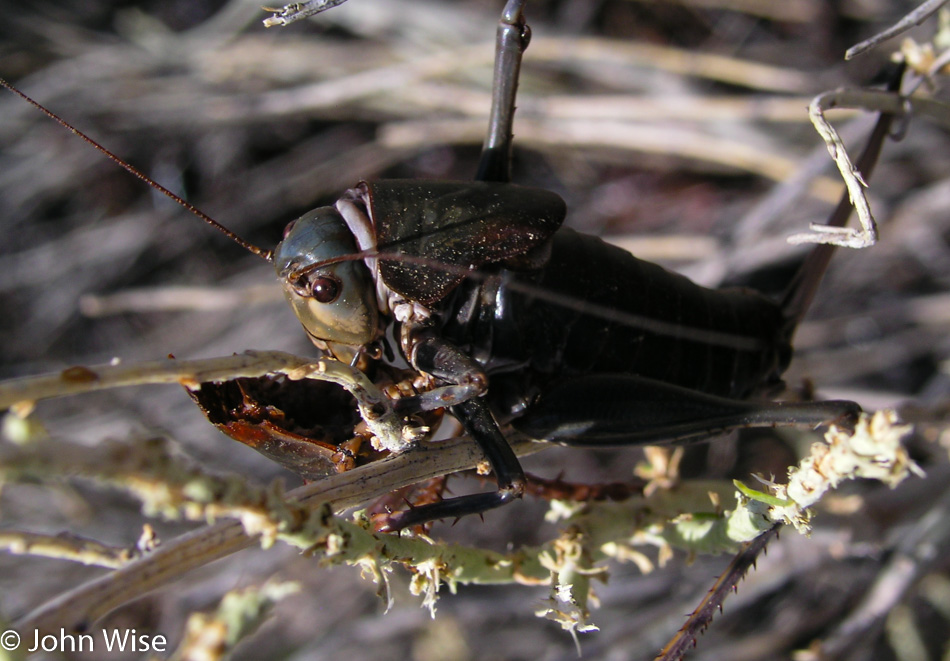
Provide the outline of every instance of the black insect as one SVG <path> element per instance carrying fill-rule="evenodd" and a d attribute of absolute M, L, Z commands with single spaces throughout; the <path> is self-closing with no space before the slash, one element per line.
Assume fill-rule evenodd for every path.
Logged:
<path fill-rule="evenodd" d="M 855 416 L 860 408 L 850 401 L 798 404 L 747 401 L 747 396 L 776 384 L 790 361 L 794 331 L 809 303 L 833 249 L 818 246 L 779 304 L 750 290 L 710 290 L 594 238 L 560 227 L 566 211 L 562 200 L 551 192 L 508 184 L 512 121 L 520 61 L 531 35 L 523 18 L 524 0 L 509 0 L 499 23 L 492 114 L 476 182 L 385 181 L 352 188 L 334 206 L 315 210 L 290 225 L 272 257 L 288 298 L 312 340 L 341 360 L 354 360 L 366 352 L 379 356 L 387 329 L 393 325 L 401 354 L 415 370 L 435 378 L 436 388 L 403 404 L 405 408 L 448 407 L 489 459 L 499 487 L 496 492 L 463 496 L 391 515 L 388 528 L 398 529 L 435 519 L 484 512 L 522 495 L 524 472 L 498 426 L 503 422 L 532 437 L 578 446 L 622 445 L 693 440 L 738 427 L 842 421 Z M 858 167 L 867 175 L 890 124 L 886 117 L 881 120 Z M 846 199 L 832 221 L 843 225 L 850 209 Z"/>
<path fill-rule="evenodd" d="M 556 193 L 508 183 L 512 125 L 520 62 L 531 36 L 523 15 L 525 0 L 509 0 L 499 21 L 491 120 L 475 182 L 384 181 L 360 184 L 345 193 L 334 206 L 315 209 L 289 225 L 280 244 L 272 252 L 247 244 L 195 209 L 198 215 L 274 265 L 289 301 L 312 341 L 337 359 L 368 369 L 404 360 L 412 372 L 429 380 L 426 388 L 396 401 L 397 410 L 409 421 L 418 413 L 447 408 L 484 452 L 498 483 L 494 492 L 462 496 L 388 515 L 384 527 L 395 530 L 437 519 L 484 512 L 523 495 L 525 476 L 501 429 L 506 424 L 529 436 L 574 446 L 611 446 L 695 440 L 740 427 L 849 421 L 861 410 L 854 402 L 782 403 L 747 399 L 776 385 L 791 359 L 794 330 L 807 309 L 834 248 L 817 246 L 778 303 L 747 289 L 710 290 L 594 238 L 561 227 L 567 209 Z M 882 116 L 857 167 L 868 176 L 890 124 L 890 117 Z M 845 198 L 830 223 L 843 226 L 851 209 Z M 405 448 L 406 438 L 381 439 L 391 452 Z"/>

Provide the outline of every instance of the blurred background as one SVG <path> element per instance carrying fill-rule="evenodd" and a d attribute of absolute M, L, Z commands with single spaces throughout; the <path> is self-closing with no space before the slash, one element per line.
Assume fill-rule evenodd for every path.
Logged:
<path fill-rule="evenodd" d="M 134 2 L 0 3 L 0 75 L 240 235 L 265 248 L 274 247 L 286 223 L 363 179 L 406 177 L 466 179 L 474 174 L 487 119 L 498 0 L 353 0 L 310 21 L 264 30 L 259 5 L 242 0 Z M 845 63 L 844 50 L 896 21 L 915 5 L 894 0 L 681 0 L 535 0 L 526 9 L 534 37 L 525 57 L 515 127 L 514 179 L 558 192 L 569 204 L 568 225 L 618 242 L 706 284 L 739 283 L 779 292 L 804 250 L 787 246 L 784 238 L 826 218 L 842 187 L 805 109 L 815 93 L 872 83 L 902 39 Z M 786 381 L 795 390 L 811 382 L 821 397 L 847 397 L 871 409 L 894 406 L 920 425 L 912 448 L 929 475 L 890 492 L 876 485 L 851 485 L 819 515 L 810 540 L 788 531 L 738 590 L 690 659 L 782 659 L 823 639 L 838 659 L 946 659 L 949 607 L 946 431 L 950 252 L 950 141 L 944 129 L 915 118 L 902 141 L 888 143 L 870 188 L 871 204 L 882 226 L 880 244 L 866 251 L 840 251 L 804 327 Z M 266 265 L 152 191 L 10 93 L 0 99 L 0 378 L 37 374 L 80 364 L 220 356 L 255 348 L 314 354 Z M 532 614 L 547 595 L 546 587 L 464 587 L 440 600 L 435 620 L 408 594 L 406 574 L 395 573 L 396 604 L 389 613 L 356 569 L 325 569 L 286 546 L 237 553 L 113 613 L 106 625 L 163 633 L 177 642 L 187 613 L 212 607 L 230 589 L 274 578 L 301 582 L 303 590 L 278 604 L 273 618 L 234 652 L 237 659 L 577 659 L 571 636 Z M 180 388 L 140 387 L 43 403 L 37 411 L 52 435 L 83 442 L 165 435 L 211 470 L 240 473 L 253 483 L 300 480 L 214 430 Z M 592 618 L 601 631 L 581 637 L 584 659 L 649 659 L 680 626 L 729 559 L 680 556 L 646 576 L 633 564 L 613 565 Z M 135 543 L 144 518 L 132 498 L 83 483 L 6 484 L 0 498 L 0 526 L 49 534 L 67 530 L 119 546 Z M 803 441 L 783 433 L 720 439 L 690 452 L 684 473 L 716 477 L 781 474 Z M 10 620 L 103 571 L 46 559 L 0 556 L 0 617 Z M 542 520 L 545 503 L 526 502 L 434 529 L 433 536 L 500 550 L 549 540 L 556 531 Z M 555 448 L 527 460 L 530 472 L 590 482 L 627 480 L 640 452 L 584 452 Z M 912 569 L 902 588 L 886 592 L 880 617 L 860 618 L 868 588 L 907 557 Z M 874 120 L 866 112 L 829 114 L 850 145 L 858 145 Z M 939 23 L 934 17 L 909 34 L 920 42 L 931 41 Z M 168 540 L 190 527 L 156 520 L 158 535 Z"/>

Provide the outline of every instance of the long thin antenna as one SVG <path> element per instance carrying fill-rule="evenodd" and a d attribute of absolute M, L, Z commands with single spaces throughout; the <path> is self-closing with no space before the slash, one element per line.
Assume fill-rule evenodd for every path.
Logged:
<path fill-rule="evenodd" d="M 177 203 L 205 222 L 213 227 L 250 252 L 261 257 L 267 261 L 272 261 L 273 251 L 263 249 L 245 240 L 222 225 L 193 205 L 161 185 L 130 164 L 108 150 L 93 139 L 0 77 L 0 84 L 39 110 L 44 114 L 90 145 L 134 176 Z"/>

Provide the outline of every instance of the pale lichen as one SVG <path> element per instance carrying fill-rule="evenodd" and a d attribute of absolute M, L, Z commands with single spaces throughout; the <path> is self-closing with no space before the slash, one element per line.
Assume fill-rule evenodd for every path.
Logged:
<path fill-rule="evenodd" d="M 880 411 L 872 415 L 862 414 L 853 433 L 832 426 L 825 435 L 825 442 L 812 444 L 808 456 L 790 470 L 787 484 L 767 483 L 769 491 L 758 494 L 746 487 L 738 493 L 739 506 L 732 515 L 737 521 L 736 530 L 740 528 L 739 522 L 745 522 L 746 538 L 736 541 L 747 541 L 749 532 L 770 528 L 773 523 L 785 523 L 804 533 L 810 532 L 813 513 L 811 509 L 827 492 L 846 480 L 862 478 L 877 480 L 893 488 L 911 474 L 923 475 L 922 471 L 910 458 L 901 440 L 913 429 L 908 425 L 899 424 L 894 411 Z"/>
<path fill-rule="evenodd" d="M 212 661 L 227 658 L 238 643 L 257 629 L 268 617 L 274 604 L 289 595 L 299 591 L 299 586 L 293 582 L 275 583 L 268 582 L 261 586 L 231 591 L 224 596 L 214 613 L 193 613 L 186 622 L 184 638 L 172 658 L 176 660 L 191 659 L 201 659 Z"/>

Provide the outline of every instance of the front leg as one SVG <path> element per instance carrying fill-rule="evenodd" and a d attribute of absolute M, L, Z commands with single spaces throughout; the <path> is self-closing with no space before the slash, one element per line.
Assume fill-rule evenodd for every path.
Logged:
<path fill-rule="evenodd" d="M 410 356 L 413 367 L 452 385 L 471 389 L 471 397 L 448 406 L 451 412 L 484 453 L 496 478 L 497 488 L 495 492 L 462 496 L 388 515 L 383 529 L 393 531 L 443 518 L 456 518 L 471 514 L 478 514 L 501 506 L 522 495 L 525 487 L 524 472 L 517 457 L 506 440 L 492 414 L 485 399 L 480 396 L 487 388 L 487 377 L 475 361 L 455 346 L 429 331 L 424 331 L 413 344 Z"/>

